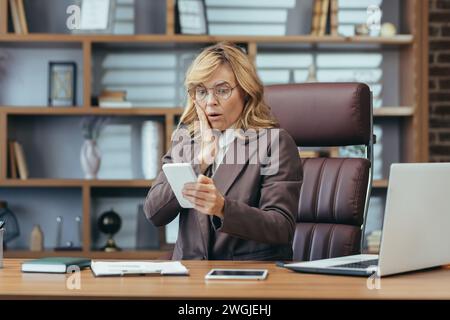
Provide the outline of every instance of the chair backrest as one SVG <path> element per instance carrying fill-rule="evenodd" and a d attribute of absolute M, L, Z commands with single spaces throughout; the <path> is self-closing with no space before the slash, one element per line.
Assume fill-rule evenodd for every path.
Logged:
<path fill-rule="evenodd" d="M 360 253 L 361 247 L 362 226 L 366 215 L 371 182 L 372 115 L 371 94 L 369 87 L 362 83 L 306 83 L 302 84 L 274 85 L 265 87 L 265 100 L 271 108 L 274 116 L 278 119 L 280 126 L 289 132 L 299 147 L 366 145 L 368 158 L 312 158 L 302 159 L 303 167 L 303 180 L 297 216 L 297 223 L 293 246 L 294 255 L 293 259 L 297 261 L 305 261 L 336 257 Z"/>

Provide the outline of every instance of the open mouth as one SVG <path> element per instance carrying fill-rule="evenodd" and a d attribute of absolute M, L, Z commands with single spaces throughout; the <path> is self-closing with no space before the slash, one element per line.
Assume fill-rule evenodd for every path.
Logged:
<path fill-rule="evenodd" d="M 218 120 L 221 116 L 222 118 L 222 114 L 218 113 L 210 113 L 207 115 L 210 120 L 215 121 L 213 120 Z"/>

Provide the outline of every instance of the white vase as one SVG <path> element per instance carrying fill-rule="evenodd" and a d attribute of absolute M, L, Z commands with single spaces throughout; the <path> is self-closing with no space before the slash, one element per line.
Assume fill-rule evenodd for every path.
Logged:
<path fill-rule="evenodd" d="M 82 146 L 81 151 L 80 157 L 82 168 L 85 174 L 85 179 L 96 179 L 100 166 L 101 159 L 101 155 L 95 140 L 88 139 L 84 141 Z"/>
<path fill-rule="evenodd" d="M 156 178 L 159 170 L 160 162 L 163 152 L 164 141 L 163 139 L 164 133 L 162 124 L 157 121 L 145 121 L 142 125 L 141 137 L 142 163 L 142 168 L 145 179 L 152 179 Z"/>

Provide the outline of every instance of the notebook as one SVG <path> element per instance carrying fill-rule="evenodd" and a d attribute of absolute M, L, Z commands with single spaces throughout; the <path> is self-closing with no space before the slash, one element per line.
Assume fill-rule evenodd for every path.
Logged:
<path fill-rule="evenodd" d="M 106 261 L 92 261 L 91 265 L 91 269 L 95 277 L 108 276 L 142 275 L 188 275 L 189 273 L 187 268 L 178 261 L 164 262 L 127 261 L 120 261 L 116 262 Z"/>
<path fill-rule="evenodd" d="M 22 272 L 29 272 L 52 273 L 67 273 L 69 266 L 78 266 L 80 269 L 85 267 L 89 267 L 92 261 L 89 259 L 77 257 L 48 257 L 44 258 L 26 261 L 22 264 L 21 268 Z"/>

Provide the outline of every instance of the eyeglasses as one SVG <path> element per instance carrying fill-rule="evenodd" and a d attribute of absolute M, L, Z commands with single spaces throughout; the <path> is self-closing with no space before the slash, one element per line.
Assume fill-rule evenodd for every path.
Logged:
<path fill-rule="evenodd" d="M 188 92 L 192 99 L 196 100 L 197 101 L 202 101 L 206 99 L 208 95 L 208 91 L 212 89 L 213 89 L 214 96 L 218 99 L 221 99 L 226 100 L 231 96 L 232 92 L 237 86 L 231 87 L 230 83 L 224 82 L 226 83 L 221 83 L 211 88 L 206 88 L 206 87 L 202 85 L 198 85 L 193 87 L 188 90 Z"/>

